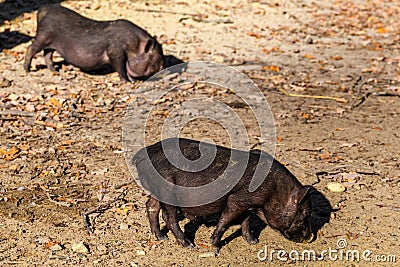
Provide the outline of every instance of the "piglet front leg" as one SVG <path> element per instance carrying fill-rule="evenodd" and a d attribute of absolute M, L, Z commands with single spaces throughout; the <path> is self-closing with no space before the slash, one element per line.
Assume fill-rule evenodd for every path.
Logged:
<path fill-rule="evenodd" d="M 222 213 L 216 228 L 211 237 L 211 244 L 214 248 L 214 250 L 217 254 L 221 246 L 221 239 L 225 231 L 228 229 L 232 222 L 242 214 L 247 211 L 248 208 L 242 206 L 235 200 L 240 199 L 240 196 L 235 195 L 237 194 L 233 194 L 228 197 L 228 201 L 225 209 Z"/>
<path fill-rule="evenodd" d="M 252 236 L 254 235 L 251 234 L 250 223 L 250 215 L 242 222 L 241 226 L 242 230 L 242 236 L 249 244 L 253 245 L 258 243 L 258 239 Z"/>
<path fill-rule="evenodd" d="M 194 247 L 194 245 L 190 242 L 181 229 L 178 223 L 177 216 L 177 208 L 174 206 L 163 204 L 163 218 L 165 219 L 169 229 L 174 235 L 178 243 L 185 247 L 195 248 Z"/>

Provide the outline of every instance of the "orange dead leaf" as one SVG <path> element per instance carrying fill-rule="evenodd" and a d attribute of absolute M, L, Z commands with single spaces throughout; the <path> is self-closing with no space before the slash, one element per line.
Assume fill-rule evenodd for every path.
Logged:
<path fill-rule="evenodd" d="M 155 115 L 163 115 L 161 116 L 168 117 L 170 114 L 168 112 L 160 110 L 156 110 L 152 113 Z"/>
<path fill-rule="evenodd" d="M 156 245 L 156 246 L 161 244 L 163 242 L 161 241 L 154 241 L 149 239 L 146 243 L 145 245 L 149 247 L 154 246 L 152 245 Z"/>
<path fill-rule="evenodd" d="M 382 27 L 378 27 L 376 31 L 378 32 L 376 33 L 383 34 L 384 34 L 388 32 L 388 30 L 386 28 Z"/>
<path fill-rule="evenodd" d="M 326 160 L 330 159 L 330 155 L 322 154 L 320 154 L 318 155 L 321 160 Z"/>
<path fill-rule="evenodd" d="M 280 71 L 280 67 L 272 65 L 268 66 L 268 65 L 262 67 L 263 70 L 267 70 L 271 71 L 278 72 Z"/>
<path fill-rule="evenodd" d="M 265 48 L 263 48 L 262 51 L 263 53 L 267 53 L 267 54 L 271 52 L 272 51 Z"/>
<path fill-rule="evenodd" d="M 277 138 L 276 136 L 276 141 L 279 142 L 280 142 L 284 139 L 283 138 L 278 136 Z"/>
<path fill-rule="evenodd" d="M 129 208 L 123 207 L 125 208 L 116 208 L 116 213 L 123 215 L 127 215 L 129 212 Z"/>
<path fill-rule="evenodd" d="M 335 154 L 319 154 L 318 156 L 320 160 L 321 160 L 328 162 L 332 162 L 330 163 L 336 162 L 343 159 L 342 158 L 342 157 L 334 155 Z"/>
<path fill-rule="evenodd" d="M 30 145 L 28 144 L 22 144 L 18 145 L 18 148 L 24 151 L 26 151 L 30 149 Z"/>
<path fill-rule="evenodd" d="M 18 56 L 18 53 L 14 51 L 8 49 L 4 49 L 2 52 L 9 55 L 16 57 Z"/>
<path fill-rule="evenodd" d="M 304 57 L 305 58 L 310 59 L 314 59 L 315 57 L 313 55 L 309 54 L 305 54 Z"/>
<path fill-rule="evenodd" d="M 382 128 L 378 126 L 374 125 L 373 124 L 372 129 L 377 130 L 382 130 Z"/>
<path fill-rule="evenodd" d="M 198 247 L 199 245 L 200 247 L 205 249 L 209 247 L 208 245 L 201 243 L 197 243 Z"/>
<path fill-rule="evenodd" d="M 4 159 L 8 161 L 11 161 L 17 158 L 18 158 L 19 154 L 18 154 L 21 150 L 17 147 L 13 147 L 5 151 L 2 149 L 0 149 L 0 154 L 2 154 L 4 155 Z"/>
<path fill-rule="evenodd" d="M 271 52 L 285 52 L 278 47 L 278 46 L 275 46 L 271 48 Z"/>
<path fill-rule="evenodd" d="M 176 41 L 174 39 L 170 39 L 164 42 L 163 43 L 163 44 L 168 45 L 176 44 Z"/>
<path fill-rule="evenodd" d="M 261 34 L 253 32 L 248 32 L 247 35 L 253 37 L 257 38 L 258 39 L 266 37 L 265 36 Z"/>
<path fill-rule="evenodd" d="M 76 142 L 73 140 L 65 140 L 61 142 L 60 145 L 65 146 L 69 146 L 73 144 L 74 143 Z"/>
<path fill-rule="evenodd" d="M 282 53 L 280 52 L 285 52 L 278 47 L 279 46 L 275 46 L 270 49 L 263 48 L 262 51 L 264 53 L 278 52 Z"/>
<path fill-rule="evenodd" d="M 53 246 L 60 244 L 51 240 L 48 241 L 50 242 L 45 243 L 44 247 L 45 249 L 49 249 Z"/>
<path fill-rule="evenodd" d="M 331 56 L 330 59 L 335 60 L 341 60 L 344 58 L 341 56 Z"/>
<path fill-rule="evenodd" d="M 371 68 L 364 68 L 363 70 L 362 68 L 362 73 L 369 73 L 373 72 L 373 69 Z"/>
<path fill-rule="evenodd" d="M 313 116 L 307 113 L 303 112 L 302 111 L 301 116 L 306 119 L 311 119 L 312 117 Z"/>
<path fill-rule="evenodd" d="M 50 104 L 54 106 L 59 107 L 61 106 L 61 104 L 59 100 L 55 98 L 50 98 L 49 101 Z"/>

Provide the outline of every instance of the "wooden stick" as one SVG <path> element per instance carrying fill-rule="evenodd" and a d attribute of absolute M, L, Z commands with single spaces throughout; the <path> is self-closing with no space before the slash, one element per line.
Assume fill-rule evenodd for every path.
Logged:
<path fill-rule="evenodd" d="M 310 98 L 319 99 L 334 100 L 338 102 L 345 103 L 349 102 L 348 101 L 347 99 L 335 97 L 328 96 L 312 95 L 304 95 L 300 94 L 288 93 L 282 88 L 278 88 L 279 91 L 288 96 L 295 97 Z"/>
<path fill-rule="evenodd" d="M 154 9 L 145 9 L 137 8 L 132 10 L 135 10 L 133 11 L 148 12 L 157 13 L 172 14 L 177 15 L 194 16 L 199 16 L 199 14 L 190 13 L 180 12 L 170 11 L 166 11 Z"/>
<path fill-rule="evenodd" d="M 36 114 L 34 112 L 30 112 L 15 110 L 1 110 L 0 113 L 0 115 L 3 115 L 8 116 L 6 115 L 15 116 L 19 116 L 30 117 L 34 117 Z"/>

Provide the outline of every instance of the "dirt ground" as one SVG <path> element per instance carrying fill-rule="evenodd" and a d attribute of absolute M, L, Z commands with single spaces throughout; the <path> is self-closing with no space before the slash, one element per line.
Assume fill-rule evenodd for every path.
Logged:
<path fill-rule="evenodd" d="M 303 184 L 313 185 L 313 226 L 318 235 L 312 243 L 302 244 L 291 242 L 278 233 L 257 223 L 254 231 L 259 235 L 259 243 L 251 246 L 241 238 L 239 226 L 232 226 L 224 236 L 225 244 L 218 255 L 210 254 L 209 239 L 214 228 L 201 225 L 195 234 L 196 249 L 180 248 L 170 232 L 168 241 L 155 241 L 151 234 L 145 211 L 146 194 L 136 185 L 128 182 L 133 179 L 125 162 L 122 141 L 122 131 L 126 109 L 129 105 L 141 109 L 140 93 L 134 92 L 144 82 L 120 83 L 117 74 L 89 75 L 70 65 L 63 65 L 59 72 L 52 73 L 45 68 L 42 52 L 33 59 L 32 72 L 25 73 L 22 66 L 26 49 L 36 30 L 35 9 L 49 1 L 4 1 L 0 2 L 0 87 L 0 266 L 256 266 L 260 265 L 285 266 L 358 266 L 373 265 L 391 266 L 400 260 L 399 224 L 400 216 L 400 162 L 398 150 L 400 146 L 400 39 L 400 5 L 398 1 L 358 1 L 352 0 L 300 1 L 225 1 L 221 0 L 187 1 L 64 1 L 63 5 L 94 19 L 128 18 L 157 37 L 169 59 L 188 61 L 213 61 L 233 66 L 254 80 L 268 101 L 275 119 L 276 133 L 276 158 L 287 166 Z M 155 106 L 157 111 L 146 126 L 149 140 L 155 140 L 169 109 L 197 95 L 207 96 L 229 104 L 246 124 L 252 145 L 257 148 L 260 141 L 252 114 L 233 92 L 214 88 L 188 87 L 185 93 L 173 93 Z M 218 124 L 205 120 L 198 120 L 187 125 L 181 135 L 199 140 L 207 136 L 218 144 L 228 145 L 226 130 Z M 112 200 L 117 200 L 89 217 L 93 233 L 89 235 L 86 231 L 82 213 Z M 331 181 L 346 187 L 344 192 L 333 192 L 326 187 Z M 315 250 L 317 259 L 302 259 L 300 254 L 306 250 Z M 280 249 L 292 254 L 277 254 Z M 145 129 L 138 121 L 137 129 Z M 85 247 L 76 247 L 82 241 Z"/>

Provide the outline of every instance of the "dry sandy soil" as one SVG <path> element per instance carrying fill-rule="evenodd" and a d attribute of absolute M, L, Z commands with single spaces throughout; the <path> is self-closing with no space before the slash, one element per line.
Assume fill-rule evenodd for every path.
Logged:
<path fill-rule="evenodd" d="M 254 230 L 260 241 L 255 245 L 249 245 L 240 236 L 240 227 L 232 226 L 225 235 L 225 244 L 217 256 L 210 254 L 209 239 L 214 227 L 201 225 L 194 236 L 195 249 L 181 248 L 169 232 L 170 240 L 158 242 L 151 235 L 145 211 L 146 195 L 139 186 L 129 183 L 133 178 L 125 162 L 121 136 L 126 108 L 130 105 L 140 110 L 144 104 L 136 90 L 144 82 L 120 83 L 116 73 L 91 76 L 70 65 L 63 65 L 59 72 L 52 73 L 45 68 L 42 52 L 33 59 L 33 72 L 25 73 L 22 67 L 25 51 L 36 31 L 35 10 L 47 1 L 0 1 L 0 79 L 0 266 L 221 266 L 291 265 L 300 266 L 351 266 L 378 265 L 389 266 L 400 260 L 399 224 L 400 216 L 400 160 L 398 151 L 400 147 L 400 67 L 399 58 L 400 4 L 396 1 L 357 1 L 353 0 L 300 1 L 226 1 L 218 0 L 190 1 L 96 1 L 66 1 L 61 4 L 94 19 L 127 18 L 158 37 L 168 58 L 189 61 L 213 61 L 233 66 L 255 81 L 270 105 L 276 124 L 276 158 L 287 166 L 303 184 L 313 185 L 313 225 L 318 237 L 310 244 L 299 244 L 286 240 L 282 235 L 255 221 Z M 157 140 L 162 123 L 174 107 L 200 95 L 228 103 L 246 125 L 252 146 L 259 148 L 258 132 L 251 113 L 234 91 L 211 87 L 188 86 L 183 92 L 174 92 L 155 104 L 154 116 L 146 126 L 137 121 L 137 129 L 146 130 L 149 142 Z M 208 137 L 218 144 L 229 145 L 226 130 L 217 123 L 205 120 L 197 120 L 186 125 L 181 136 L 199 139 Z M 277 250 L 294 251 L 314 250 L 319 259 L 296 259 L 295 251 L 284 261 L 278 258 Z M 113 200 L 117 200 L 89 217 L 93 233 L 88 235 L 81 213 Z M 327 187 L 328 182 L 337 182 L 345 187 L 345 192 L 332 192 Z M 82 241 L 87 251 L 74 248 Z M 349 254 L 360 252 L 359 262 Z M 257 256 L 264 256 L 266 247 L 268 256 L 263 262 Z M 324 254 L 324 250 L 339 250 L 330 254 Z"/>

